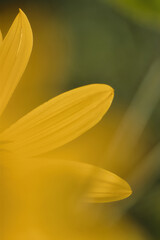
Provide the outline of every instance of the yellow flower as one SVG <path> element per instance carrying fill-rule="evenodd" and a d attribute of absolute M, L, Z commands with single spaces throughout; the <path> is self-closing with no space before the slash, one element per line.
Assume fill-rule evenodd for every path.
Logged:
<path fill-rule="evenodd" d="M 26 183 L 30 179 L 24 180 L 25 176 L 24 172 L 39 166 L 39 171 L 38 175 L 44 172 L 49 175 L 61 172 L 67 177 L 68 175 L 74 175 L 74 181 L 78 182 L 79 186 L 84 186 L 80 191 L 85 201 L 94 202 L 107 202 L 119 200 L 129 196 L 131 192 L 130 186 L 124 180 L 112 173 L 89 164 L 72 162 L 73 161 L 59 161 L 46 159 L 41 155 L 59 147 L 73 140 L 88 130 L 100 121 L 109 108 L 113 99 L 114 94 L 113 90 L 110 86 L 103 84 L 91 84 L 64 93 L 43 104 L 26 115 L 8 128 L 4 130 L 0 133 L 0 166 L 2 174 L 0 179 L 1 181 L 0 185 L 1 191 L 0 199 L 1 203 L 0 209 L 2 213 L 0 217 L 0 223 L 6 220 L 7 224 L 11 224 L 10 222 L 14 221 L 14 213 L 16 217 L 18 207 L 25 213 L 21 215 L 26 215 L 26 210 L 21 207 L 21 200 L 23 201 L 23 205 L 27 198 L 26 188 L 22 190 L 21 181 Z M 20 10 L 4 40 L 0 37 L 0 116 L 2 115 L 26 67 L 31 53 L 33 40 L 31 27 L 25 14 Z M 61 183 L 57 182 L 54 187 L 61 188 Z M 7 219 L 11 211 L 12 218 Z M 30 182 L 30 191 L 33 190 Z"/>

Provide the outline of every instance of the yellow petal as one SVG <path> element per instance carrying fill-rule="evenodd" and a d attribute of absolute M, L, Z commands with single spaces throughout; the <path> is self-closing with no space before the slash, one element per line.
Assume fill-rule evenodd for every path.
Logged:
<path fill-rule="evenodd" d="M 89 187 L 88 193 L 86 195 L 86 199 L 90 202 L 108 202 L 117 201 L 128 197 L 131 195 L 132 191 L 129 185 L 126 181 L 114 174 L 106 170 L 99 168 L 97 168 L 95 167 L 92 178 L 91 179 L 91 183 Z"/>
<path fill-rule="evenodd" d="M 2 42 L 0 46 L 0 116 L 4 110 L 16 87 L 25 69 L 29 59 L 31 53 L 32 47 L 33 38 L 32 37 L 32 31 L 26 15 L 20 9 L 19 13 L 15 19 L 8 33 L 5 38 Z"/>
<path fill-rule="evenodd" d="M 47 193 L 47 196 L 51 196 L 50 195 L 49 191 L 52 191 L 53 199 L 48 201 L 56 204 L 61 202 L 61 200 L 64 205 L 64 198 L 68 205 L 68 199 L 70 199 L 73 204 L 72 199 L 75 199 L 77 201 L 97 202 L 108 202 L 117 201 L 125 198 L 131 195 L 132 191 L 129 185 L 126 181 L 114 174 L 104 169 L 97 167 L 93 165 L 79 162 L 60 160 L 46 159 L 41 159 L 31 160 L 30 168 L 32 169 L 32 174 L 30 174 L 30 178 L 33 175 L 37 182 L 38 178 L 40 181 L 40 186 L 44 185 L 43 186 L 45 190 L 41 188 L 36 188 L 42 193 L 37 193 L 37 195 Z M 31 178 L 32 185 L 33 185 L 34 180 Z M 39 199 L 42 199 L 42 196 L 38 196 Z M 43 199 L 47 198 L 44 195 Z"/>
<path fill-rule="evenodd" d="M 111 202 L 121 200 L 130 196 L 132 192 L 132 191 L 128 183 L 124 180 L 118 176 L 113 173 L 101 168 L 97 167 L 93 165 L 79 162 L 66 161 L 66 163 L 63 162 L 62 164 L 67 166 L 68 170 L 74 178 L 74 182 L 78 181 L 77 182 L 80 187 L 82 183 L 83 188 L 82 191 L 77 191 L 78 193 L 83 191 L 84 189 L 84 201 L 95 203 L 102 202 Z"/>
<path fill-rule="evenodd" d="M 40 106 L 22 118 L 13 125 L 3 133 L 0 137 L 3 141 L 10 141 L 6 147 L 10 150 L 19 153 L 25 153 L 25 155 L 32 156 L 41 154 L 59 147 L 71 141 L 79 136 L 99 122 L 110 106 L 114 96 L 113 90 L 110 86 L 103 84 L 92 84 L 86 86 L 75 89 L 62 94 L 54 98 Z"/>
<path fill-rule="evenodd" d="M 0 29 L 0 45 L 1 45 L 3 37 L 2 38 L 2 33 Z"/>

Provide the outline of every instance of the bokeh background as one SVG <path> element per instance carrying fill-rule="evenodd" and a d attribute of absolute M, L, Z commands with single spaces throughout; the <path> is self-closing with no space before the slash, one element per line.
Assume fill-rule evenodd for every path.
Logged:
<path fill-rule="evenodd" d="M 135 240 L 144 239 L 160 239 L 160 103 L 160 0 L 81 0 L 9 1 L 1 1 L 0 16 L 0 27 L 4 37 L 20 8 L 25 12 L 29 19 L 33 30 L 34 40 L 33 52 L 28 66 L 23 77 L 14 94 L 3 116 L 1 126 L 5 127 L 38 105 L 64 91 L 90 83 L 105 83 L 111 85 L 115 90 L 115 96 L 114 101 L 108 113 L 98 125 L 76 140 L 47 155 L 48 158 L 63 159 L 90 163 L 102 167 L 115 173 L 127 180 L 131 185 L 133 192 L 132 196 L 125 200 L 110 204 L 90 204 L 68 214 L 67 218 L 62 214 L 60 224 L 63 232 L 63 221 L 68 222 L 70 231 L 74 239 L 131 239 Z M 51 239 L 54 234 L 51 230 L 53 221 L 52 216 L 47 227 L 48 238 L 43 233 L 35 233 L 35 239 Z M 58 209 L 56 213 L 54 208 L 49 209 L 59 216 Z M 61 235 L 58 239 L 64 239 Z M 64 201 L 60 207 L 64 206 Z"/>

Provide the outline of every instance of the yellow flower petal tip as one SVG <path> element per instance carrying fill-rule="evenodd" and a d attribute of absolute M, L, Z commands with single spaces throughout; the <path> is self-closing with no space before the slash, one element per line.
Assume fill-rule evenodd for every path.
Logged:
<path fill-rule="evenodd" d="M 1 115 L 10 99 L 23 73 L 26 67 L 32 50 L 33 40 L 32 32 L 30 24 L 26 16 L 22 10 L 19 10 L 19 12 L 15 19 L 6 36 L 3 41 L 1 36 L 0 45 L 0 115 Z"/>
<path fill-rule="evenodd" d="M 24 13 L 20 7 L 19 9 L 19 13 L 25 14 Z"/>
<path fill-rule="evenodd" d="M 130 186 L 126 181 L 115 174 L 112 173 L 104 169 L 98 168 L 97 169 L 96 167 L 95 172 L 92 178 L 91 184 L 87 193 L 86 197 L 87 201 L 95 203 L 110 202 L 116 201 L 124 199 L 128 197 L 132 194 L 132 191 Z"/>
<path fill-rule="evenodd" d="M 24 154 L 28 156 L 33 156 L 41 154 L 57 148 L 75 139 L 98 123 L 102 118 L 109 108 L 111 104 L 113 99 L 114 93 L 113 89 L 109 86 L 104 84 L 93 84 L 81 87 L 71 90 L 60 95 L 43 104 L 22 118 L 13 125 L 3 133 L 2 132 L 1 138 L 5 140 L 10 138 L 10 143 L 7 148 L 11 151 Z"/>

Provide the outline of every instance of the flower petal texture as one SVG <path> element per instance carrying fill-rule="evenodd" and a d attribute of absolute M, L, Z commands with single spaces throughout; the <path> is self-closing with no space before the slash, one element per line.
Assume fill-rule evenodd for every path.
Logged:
<path fill-rule="evenodd" d="M 73 90 L 66 92 L 58 96 L 43 104 L 29 113 L 14 124 L 9 128 L 3 132 L 0 138 L 5 141 L 10 141 L 6 146 L 8 150 L 13 151 L 18 153 L 22 153 L 28 156 L 33 156 L 41 154 L 57 148 L 71 141 L 79 136 L 99 122 L 103 116 L 109 108 L 113 99 L 114 94 L 113 90 L 110 86 L 103 84 L 93 84 L 77 88 Z"/>
<path fill-rule="evenodd" d="M 24 71 L 28 62 L 31 53 L 33 40 L 32 33 L 32 31 L 28 20 L 25 14 L 20 10 L 11 27 L 3 41 L 0 44 L 0 116 L 4 110 L 14 91 Z"/>

